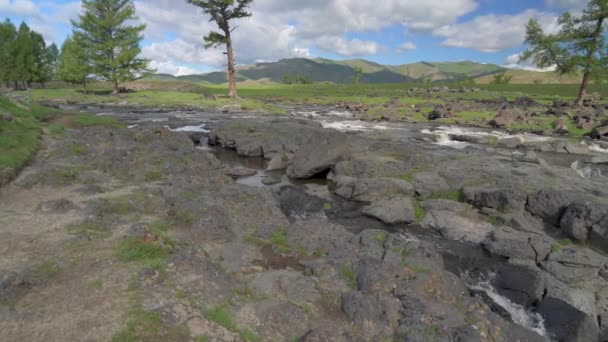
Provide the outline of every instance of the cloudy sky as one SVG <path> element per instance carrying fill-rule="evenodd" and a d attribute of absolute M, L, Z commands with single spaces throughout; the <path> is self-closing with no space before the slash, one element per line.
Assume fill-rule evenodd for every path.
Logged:
<path fill-rule="evenodd" d="M 401 64 L 419 61 L 447 61 L 468 60 L 506 65 L 517 64 L 517 54 L 522 50 L 525 23 L 534 16 L 548 30 L 555 30 L 557 16 L 565 10 L 577 10 L 586 4 L 586 0 L 322 0 L 254 0 L 251 18 L 239 20 L 234 35 L 238 64 L 246 64 L 292 57 L 322 57 L 336 59 L 363 58 L 386 64 Z M 220 50 L 205 50 L 201 38 L 214 27 L 195 7 L 180 0 L 135 0 L 138 17 L 147 24 L 142 55 L 152 60 L 152 66 L 161 72 L 179 75 L 206 72 L 223 68 L 225 60 Z M 31 27 L 44 35 L 47 41 L 53 41 L 60 45 L 71 30 L 70 19 L 77 18 L 81 8 L 78 0 L 0 0 L 0 18 L 5 17 L 15 22 L 26 21 Z"/>

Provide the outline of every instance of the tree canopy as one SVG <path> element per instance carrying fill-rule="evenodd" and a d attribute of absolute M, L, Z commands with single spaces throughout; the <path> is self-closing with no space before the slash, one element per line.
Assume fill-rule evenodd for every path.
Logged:
<path fill-rule="evenodd" d="M 562 15 L 559 20 L 560 30 L 556 33 L 546 33 L 536 19 L 530 20 L 526 28 L 526 43 L 531 47 L 522 53 L 521 60 L 532 60 L 538 67 L 543 68 L 555 67 L 557 72 L 563 74 L 577 72 L 581 72 L 583 77 L 577 103 L 581 104 L 585 97 L 588 84 L 591 79 L 607 75 L 608 63 L 608 49 L 604 29 L 605 24 L 608 17 L 608 0 L 591 0 L 579 17 L 567 12 Z"/>
<path fill-rule="evenodd" d="M 7 19 L 2 23 L 0 23 L 0 59 L 3 61 L 0 64 L 0 81 L 7 83 L 13 83 L 14 88 L 26 87 L 30 87 L 33 82 L 44 84 L 55 77 L 55 67 L 57 59 L 57 47 L 53 44 L 47 47 L 45 40 L 40 33 L 31 30 L 27 24 L 21 23 L 18 30 L 11 21 Z"/>
<path fill-rule="evenodd" d="M 73 21 L 75 36 L 79 36 L 81 40 L 80 46 L 87 51 L 93 75 L 113 83 L 115 93 L 119 91 L 119 83 L 132 80 L 151 71 L 149 67 L 149 60 L 137 57 L 141 51 L 140 45 L 143 38 L 142 32 L 147 28 L 145 24 L 135 25 L 129 24 L 138 19 L 136 15 L 133 0 L 82 0 L 84 12 L 77 21 Z"/>

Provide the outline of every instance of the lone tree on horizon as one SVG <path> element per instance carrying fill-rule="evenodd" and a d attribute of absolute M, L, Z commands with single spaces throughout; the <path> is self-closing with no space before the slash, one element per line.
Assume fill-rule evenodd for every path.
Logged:
<path fill-rule="evenodd" d="M 539 68 L 546 68 L 555 66 L 558 73 L 563 74 L 581 71 L 583 76 L 576 103 L 581 106 L 585 99 L 588 86 L 591 79 L 605 75 L 608 67 L 608 54 L 604 32 L 604 26 L 608 18 L 608 0 L 591 0 L 580 16 L 575 16 L 567 12 L 560 17 L 559 22 L 561 29 L 557 34 L 546 34 L 536 19 L 531 19 L 527 25 L 526 42 L 531 47 L 522 53 L 521 60 L 532 60 Z"/>
<path fill-rule="evenodd" d="M 233 98 L 237 98 L 236 79 L 236 73 L 234 57 L 234 53 L 231 34 L 237 27 L 231 27 L 230 22 L 232 20 L 251 16 L 251 13 L 247 11 L 253 0 L 185 0 L 191 4 L 200 7 L 203 14 L 208 14 L 210 17 L 210 21 L 214 22 L 218 25 L 219 32 L 213 31 L 204 37 L 205 48 L 216 47 L 226 44 L 227 68 L 229 87 L 229 97 Z"/>
<path fill-rule="evenodd" d="M 133 80 L 151 71 L 149 67 L 149 60 L 137 57 L 141 51 L 140 43 L 143 39 L 142 32 L 146 29 L 146 24 L 136 25 L 129 25 L 128 23 L 138 19 L 136 15 L 133 0 L 82 0 L 84 12 L 77 21 L 73 21 L 74 31 L 74 36 L 78 36 L 81 41 L 82 48 L 86 50 L 86 54 L 90 59 L 93 74 L 112 83 L 114 95 L 120 91 L 119 83 Z"/>

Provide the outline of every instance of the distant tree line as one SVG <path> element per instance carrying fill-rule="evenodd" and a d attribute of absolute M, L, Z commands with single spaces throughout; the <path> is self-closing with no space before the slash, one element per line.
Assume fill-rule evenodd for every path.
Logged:
<path fill-rule="evenodd" d="M 293 75 L 284 75 L 282 80 L 283 84 L 289 84 L 287 85 L 298 84 L 312 84 L 313 82 L 310 76 L 302 75 L 295 76 Z"/>
<path fill-rule="evenodd" d="M 17 28 L 10 20 L 6 19 L 4 22 L 0 23 L 0 81 L 8 87 L 12 87 L 16 90 L 30 89 L 33 83 L 38 83 L 43 86 L 55 77 L 57 70 L 57 63 L 59 52 L 56 45 L 54 43 L 48 46 L 41 34 L 30 29 L 27 24 L 23 23 Z"/>

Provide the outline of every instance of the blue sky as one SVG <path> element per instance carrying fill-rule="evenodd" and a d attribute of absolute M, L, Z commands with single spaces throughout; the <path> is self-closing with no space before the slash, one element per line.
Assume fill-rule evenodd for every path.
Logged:
<path fill-rule="evenodd" d="M 234 32 L 238 63 L 245 64 L 294 57 L 322 57 L 336 59 L 365 58 L 382 64 L 401 64 L 419 61 L 450 61 L 467 60 L 519 67 L 530 67 L 518 63 L 516 56 L 523 50 L 524 25 L 531 18 L 536 18 L 548 30 L 556 30 L 556 17 L 565 10 L 576 10 L 587 4 L 585 0 L 327 0 L 255 0 L 252 7 L 253 17 L 238 21 L 239 28 Z M 179 74 L 197 73 L 220 69 L 224 64 L 224 57 L 219 49 L 205 50 L 202 46 L 202 36 L 214 27 L 195 7 L 178 0 L 136 0 L 135 5 L 141 21 L 147 24 L 142 55 L 153 60 L 153 65 L 160 72 Z M 66 0 L 0 0 L 0 17 L 10 18 L 14 22 L 26 21 L 32 28 L 42 33 L 47 40 L 60 44 L 71 30 L 69 19 L 78 17 L 81 2 Z"/>

